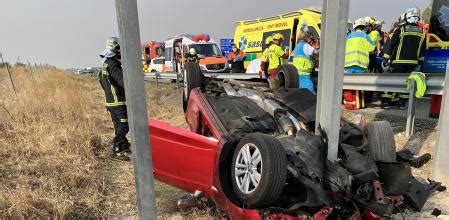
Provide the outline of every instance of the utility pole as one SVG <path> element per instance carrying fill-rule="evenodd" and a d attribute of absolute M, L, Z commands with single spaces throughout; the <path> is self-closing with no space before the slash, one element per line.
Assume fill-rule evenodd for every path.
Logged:
<path fill-rule="evenodd" d="M 156 212 L 154 186 L 151 145 L 149 139 L 149 132 L 146 96 L 144 84 L 144 76 L 142 73 L 140 34 L 138 17 L 137 4 L 137 0 L 115 0 L 116 5 L 118 25 L 120 36 L 120 42 L 124 73 L 124 81 L 130 131 L 131 131 L 132 155 L 136 187 L 139 219 L 145 220 L 149 219 L 156 220 Z"/>

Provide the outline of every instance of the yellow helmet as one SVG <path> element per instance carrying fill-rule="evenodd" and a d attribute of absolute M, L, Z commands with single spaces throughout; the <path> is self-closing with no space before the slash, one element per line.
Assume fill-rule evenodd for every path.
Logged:
<path fill-rule="evenodd" d="M 265 44 L 267 45 L 271 43 L 273 41 L 273 37 L 272 36 L 268 36 L 265 40 Z"/>
<path fill-rule="evenodd" d="M 283 41 L 284 37 L 281 33 L 277 33 L 273 36 L 273 40 L 278 40 L 282 39 Z"/>

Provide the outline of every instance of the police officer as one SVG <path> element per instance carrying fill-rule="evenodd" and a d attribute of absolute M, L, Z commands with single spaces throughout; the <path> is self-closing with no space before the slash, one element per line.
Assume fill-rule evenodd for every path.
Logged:
<path fill-rule="evenodd" d="M 313 83 L 310 76 L 314 66 L 313 57 L 319 54 L 319 51 L 307 43 L 310 38 L 310 34 L 308 31 L 307 27 L 304 27 L 298 36 L 298 41 L 296 46 L 293 52 L 293 65 L 297 68 L 299 76 L 299 88 L 304 88 L 310 90 L 314 94 L 316 94 Z"/>
<path fill-rule="evenodd" d="M 199 60 L 197 53 L 196 55 L 196 50 L 194 48 L 190 48 L 189 51 L 189 53 L 185 55 L 185 62 L 198 62 Z"/>
<path fill-rule="evenodd" d="M 408 8 L 404 14 L 404 23 L 400 25 L 394 32 L 389 42 L 384 51 L 384 66 L 391 64 L 391 69 L 393 73 L 410 73 L 416 70 L 420 71 L 423 62 L 426 45 L 425 30 L 417 25 L 420 20 L 420 10 L 417 8 Z M 406 94 L 399 94 L 399 99 L 397 103 L 400 109 L 405 109 L 407 103 L 408 95 Z M 388 103 L 391 99 L 385 96 L 382 98 L 383 106 L 388 105 Z"/>
<path fill-rule="evenodd" d="M 288 59 L 289 53 L 283 50 L 281 46 L 283 41 L 284 37 L 282 34 L 278 33 L 273 36 L 273 43 L 269 48 L 267 52 L 267 56 L 264 57 L 261 64 L 261 70 L 265 69 L 265 66 L 268 65 L 268 72 L 271 78 L 273 78 L 276 76 L 278 68 L 283 64 L 285 63 L 285 59 Z"/>
<path fill-rule="evenodd" d="M 115 37 L 112 37 L 107 40 L 106 47 L 103 53 L 99 54 L 102 59 L 103 57 L 103 65 L 101 73 L 99 75 L 99 81 L 105 93 L 105 100 L 106 98 L 105 106 L 111 117 L 115 131 L 115 136 L 113 140 L 112 153 L 112 157 L 121 160 L 129 160 L 130 145 L 126 137 L 129 130 L 128 123 L 125 94 L 121 61 L 119 39 Z"/>

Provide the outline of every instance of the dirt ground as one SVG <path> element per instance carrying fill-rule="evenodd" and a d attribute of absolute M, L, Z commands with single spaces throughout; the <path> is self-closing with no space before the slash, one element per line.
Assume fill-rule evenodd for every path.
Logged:
<path fill-rule="evenodd" d="M 55 69 L 35 69 L 33 79 L 25 69 L 12 69 L 17 88 L 17 96 L 13 95 L 5 70 L 0 68 L 0 138 L 0 219 L 11 218 L 17 219 L 32 218 L 131 217 L 137 214 L 132 163 L 111 160 L 109 156 L 113 131 L 113 126 L 103 105 L 104 97 L 96 77 L 77 76 Z M 152 83 L 146 83 L 147 101 L 150 116 L 178 127 L 187 128 L 181 106 L 181 97 L 174 84 L 161 84 L 158 88 Z M 158 215 L 161 219 L 212 219 L 212 207 L 194 210 L 188 213 L 179 212 L 176 208 L 176 201 L 184 192 L 157 181 L 155 186 Z M 417 120 L 416 136 L 422 139 L 422 145 L 415 146 L 415 153 L 433 153 L 436 131 L 436 121 L 426 120 Z M 402 148 L 406 142 L 404 131 L 405 118 L 393 117 L 383 115 L 365 114 L 367 121 L 378 120 L 389 120 L 392 124 L 398 149 Z M 406 219 L 431 217 L 429 213 L 436 207 L 442 210 L 444 215 L 449 213 L 448 192 L 435 194 L 427 203 L 422 214 L 416 215 L 408 214 Z M 413 174 L 424 179 L 430 177 L 431 167 L 430 163 L 422 168 L 413 170 Z M 344 116 L 354 120 L 356 114 L 344 112 Z"/>

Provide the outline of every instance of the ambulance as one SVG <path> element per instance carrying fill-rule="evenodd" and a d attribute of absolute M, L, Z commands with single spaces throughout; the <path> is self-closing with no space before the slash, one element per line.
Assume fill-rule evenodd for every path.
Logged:
<path fill-rule="evenodd" d="M 296 45 L 296 36 L 301 31 L 301 27 L 307 27 L 309 32 L 312 34 L 313 41 L 312 45 L 318 46 L 319 42 L 319 37 L 321 25 L 321 9 L 317 8 L 307 8 L 280 15 L 264 18 L 249 20 L 237 21 L 236 26 L 234 40 L 235 44 L 246 53 L 245 69 L 251 61 L 255 59 L 261 58 L 263 52 L 267 46 L 264 41 L 268 36 L 272 36 L 276 33 L 281 33 L 285 38 L 282 45 L 283 49 L 287 49 L 291 52 Z M 348 29 L 352 29 L 352 24 L 348 23 Z"/>
<path fill-rule="evenodd" d="M 217 44 L 214 42 L 208 34 L 193 35 L 189 34 L 185 34 L 169 38 L 165 42 L 165 72 L 175 72 L 182 73 L 183 68 L 184 64 L 184 58 L 189 52 L 190 48 L 194 48 L 199 58 L 199 64 L 202 72 L 213 73 L 229 73 L 230 69 L 226 58 L 223 56 L 221 51 Z"/>

